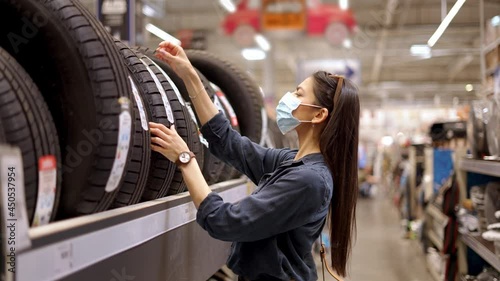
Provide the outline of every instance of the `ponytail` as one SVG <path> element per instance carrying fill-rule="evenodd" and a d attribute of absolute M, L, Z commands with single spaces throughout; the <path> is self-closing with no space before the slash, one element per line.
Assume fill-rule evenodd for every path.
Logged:
<path fill-rule="evenodd" d="M 327 123 L 320 137 L 320 148 L 325 161 L 331 172 L 334 184 L 332 198 L 329 209 L 328 220 L 330 229 L 331 251 L 332 268 L 341 276 L 346 276 L 347 270 L 347 264 L 350 257 L 352 246 L 352 240 L 356 230 L 355 220 L 356 216 L 356 206 L 358 191 L 357 173 L 358 167 L 358 149 L 359 117 L 360 113 L 357 89 L 351 81 L 338 76 L 332 76 L 325 72 L 316 72 L 313 76 L 315 80 L 314 93 L 321 106 L 328 108 L 330 112 Z"/>

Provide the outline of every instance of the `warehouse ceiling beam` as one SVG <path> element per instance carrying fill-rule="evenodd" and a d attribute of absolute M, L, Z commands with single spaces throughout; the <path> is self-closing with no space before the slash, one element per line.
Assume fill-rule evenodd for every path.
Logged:
<path fill-rule="evenodd" d="M 378 40 L 377 46 L 377 50 L 375 55 L 371 75 L 371 82 L 378 82 L 380 78 L 380 73 L 382 69 L 384 51 L 386 48 L 387 41 L 387 37 L 389 32 L 388 27 L 392 24 L 395 12 L 398 5 L 398 0 L 387 0 L 387 3 L 385 13 L 385 20 L 382 31 Z"/>
<path fill-rule="evenodd" d="M 472 54 L 468 54 L 461 57 L 453 64 L 449 66 L 448 71 L 448 82 L 452 82 L 458 74 L 462 71 L 474 60 L 475 56 L 471 55 Z"/>

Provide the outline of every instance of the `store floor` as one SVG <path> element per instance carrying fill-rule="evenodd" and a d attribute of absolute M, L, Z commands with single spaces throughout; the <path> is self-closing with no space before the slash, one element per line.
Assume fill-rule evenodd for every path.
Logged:
<path fill-rule="evenodd" d="M 385 195 L 379 194 L 375 198 L 359 200 L 357 210 L 357 240 L 353 249 L 350 274 L 346 281 L 429 281 L 433 279 L 426 269 L 425 258 L 419 246 L 418 242 L 401 238 L 401 229 L 399 225 L 399 218 L 396 210 L 389 199 Z M 323 280 L 321 272 L 321 266 L 318 261 L 318 274 L 319 280 Z M 326 276 L 325 280 L 329 281 L 334 279 L 330 276 Z"/>

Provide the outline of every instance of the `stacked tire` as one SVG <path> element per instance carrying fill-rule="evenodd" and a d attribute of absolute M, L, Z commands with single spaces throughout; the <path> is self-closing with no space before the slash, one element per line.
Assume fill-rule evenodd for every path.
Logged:
<path fill-rule="evenodd" d="M 45 224 L 51 221 L 89 214 L 163 197 L 185 191 L 186 186 L 178 168 L 162 155 L 151 151 L 149 122 L 157 122 L 169 127 L 174 124 L 177 131 L 196 155 L 207 182 L 211 185 L 240 175 L 210 153 L 206 142 L 199 132 L 200 124 L 191 105 L 183 82 L 167 65 L 156 59 L 153 52 L 144 48 L 130 48 L 120 41 L 113 39 L 103 26 L 76 0 L 0 0 L 0 15 L 8 25 L 0 25 L 0 142 L 18 146 L 22 152 L 25 180 L 26 206 L 33 226 Z M 209 53 L 190 51 L 188 55 L 213 101 L 230 120 L 235 130 L 257 142 L 262 138 L 263 103 L 259 88 L 248 75 L 229 63 Z"/>

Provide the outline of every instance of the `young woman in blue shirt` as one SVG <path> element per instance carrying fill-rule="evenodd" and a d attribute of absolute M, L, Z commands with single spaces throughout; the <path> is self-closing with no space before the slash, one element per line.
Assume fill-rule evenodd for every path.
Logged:
<path fill-rule="evenodd" d="M 233 242 L 227 265 L 243 280 L 284 280 L 308 281 L 317 280 L 316 266 L 312 254 L 313 242 L 317 240 L 327 220 L 330 230 L 332 268 L 341 276 L 345 276 L 355 229 L 355 213 L 358 190 L 357 171 L 359 112 L 358 90 L 350 80 L 321 71 L 304 80 L 293 93 L 284 94 L 277 108 L 277 123 L 283 134 L 296 129 L 299 141 L 299 150 L 264 148 L 242 136 L 231 128 L 230 124 L 212 103 L 199 78 L 182 48 L 168 42 L 162 42 L 156 51 L 156 55 L 171 66 L 176 73 L 183 79 L 201 123 L 203 136 L 208 140 L 211 153 L 238 169 L 257 185 L 257 189 L 249 196 L 236 203 L 225 203 L 219 195 L 211 191 L 187 145 L 176 132 L 174 126 L 168 128 L 160 124 L 150 123 L 153 149 L 179 165 L 190 194 L 197 209 L 197 221 L 213 238 Z"/>

